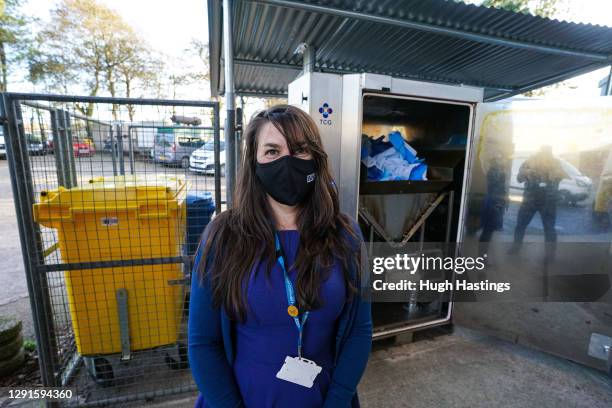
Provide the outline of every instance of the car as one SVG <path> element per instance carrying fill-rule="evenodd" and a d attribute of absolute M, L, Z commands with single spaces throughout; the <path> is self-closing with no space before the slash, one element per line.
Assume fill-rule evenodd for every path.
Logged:
<path fill-rule="evenodd" d="M 46 148 L 44 142 L 40 138 L 29 133 L 26 133 L 27 149 L 29 155 L 46 155 Z"/>
<path fill-rule="evenodd" d="M 586 200 L 590 196 L 592 185 L 592 180 L 588 177 L 584 175 L 570 163 L 564 159 L 559 158 L 561 165 L 568 177 L 562 179 L 559 185 L 559 194 L 560 204 L 575 206 L 578 202 Z M 512 171 L 509 189 L 515 193 L 524 191 L 524 184 L 518 182 L 517 177 L 520 168 L 526 159 L 526 157 L 515 157 L 512 163 Z"/>
<path fill-rule="evenodd" d="M 4 135 L 3 135 L 0 130 L 0 158 L 6 158 L 6 147 Z"/>
<path fill-rule="evenodd" d="M 88 138 L 82 139 L 78 139 L 74 138 L 73 141 L 73 153 L 74 157 L 92 157 L 95 153 L 95 148 L 93 143 Z"/>
<path fill-rule="evenodd" d="M 53 154 L 54 152 L 54 144 L 52 139 L 47 139 L 45 142 L 45 149 L 47 154 Z"/>
<path fill-rule="evenodd" d="M 115 151 L 117 151 L 117 141 L 110 138 L 108 138 L 103 141 L 103 148 L 102 150 L 104 153 L 111 154 L 113 153 L 113 143 L 115 147 Z"/>
<path fill-rule="evenodd" d="M 190 157 L 192 153 L 204 145 L 206 141 L 203 133 L 200 129 L 186 128 L 158 128 L 155 140 L 153 159 L 158 164 L 177 166 L 187 169 L 190 167 Z"/>
<path fill-rule="evenodd" d="M 206 174 L 215 174 L 214 161 L 214 142 L 210 141 L 192 153 L 190 160 L 190 164 L 189 168 L 191 172 Z M 222 140 L 220 143 L 220 156 L 221 176 L 225 177 L 225 145 Z"/>

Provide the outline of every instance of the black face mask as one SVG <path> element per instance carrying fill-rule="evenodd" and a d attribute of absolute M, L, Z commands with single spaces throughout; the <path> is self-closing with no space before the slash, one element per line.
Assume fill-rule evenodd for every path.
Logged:
<path fill-rule="evenodd" d="M 311 191 L 315 184 L 316 170 L 316 165 L 314 160 L 306 160 L 287 155 L 268 163 L 256 163 L 256 175 L 262 183 L 267 193 L 278 202 L 286 205 L 293 206 L 303 201 Z"/>

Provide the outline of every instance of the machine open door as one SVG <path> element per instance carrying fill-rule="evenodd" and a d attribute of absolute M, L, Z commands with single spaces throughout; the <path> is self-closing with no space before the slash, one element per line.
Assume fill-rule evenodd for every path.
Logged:
<path fill-rule="evenodd" d="M 487 270 L 491 279 L 511 279 L 515 284 L 512 301 L 454 303 L 453 322 L 493 334 L 600 369 L 610 370 L 612 337 L 612 293 L 609 288 L 612 277 L 612 230 L 610 222 L 612 191 L 612 97 L 595 97 L 586 99 L 562 100 L 518 100 L 502 103 L 478 104 L 474 129 L 469 176 L 465 197 L 466 202 L 461 251 L 465 255 L 487 252 L 490 263 Z"/>
<path fill-rule="evenodd" d="M 338 178 L 342 211 L 359 219 L 367 244 L 386 244 L 408 248 L 417 255 L 440 257 L 453 256 L 461 235 L 462 196 L 465 188 L 475 107 L 482 98 L 482 90 L 475 88 L 433 84 L 370 74 L 343 75 L 340 155 L 336 158 L 340 168 Z M 428 327 L 450 323 L 452 304 L 447 293 L 433 299 L 422 299 L 417 291 L 411 291 L 406 300 L 373 303 L 374 337 L 379 338 Z M 393 151 L 389 146 L 399 140 L 418 158 L 409 174 L 394 174 L 390 163 L 381 163 L 381 151 Z M 441 281 L 453 279 L 452 270 L 436 277 Z"/>

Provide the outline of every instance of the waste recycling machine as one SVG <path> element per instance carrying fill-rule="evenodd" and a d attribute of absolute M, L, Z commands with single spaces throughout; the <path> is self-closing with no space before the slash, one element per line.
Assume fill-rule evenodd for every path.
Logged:
<path fill-rule="evenodd" d="M 574 112 L 580 126 L 570 129 L 562 118 L 572 116 L 555 107 L 556 117 L 536 114 L 519 120 L 510 110 L 488 116 L 494 110 L 505 109 L 502 103 L 483 103 L 483 88 L 423 82 L 370 73 L 340 74 L 317 72 L 304 72 L 288 85 L 288 104 L 300 107 L 313 117 L 320 131 L 339 191 L 341 210 L 359 220 L 366 243 L 385 242 L 397 245 L 404 243 L 448 243 L 438 255 L 456 256 L 467 241 L 477 244 L 483 240 L 481 211 L 487 194 L 488 169 L 499 166 L 504 179 L 500 185 L 506 208 L 500 212 L 505 218 L 495 229 L 498 241 L 512 242 L 517 209 L 521 203 L 522 190 L 508 191 L 508 184 L 518 185 L 513 170 L 515 157 L 536 152 L 540 143 L 549 144 L 564 156 L 562 162 L 576 164 L 568 167 L 569 176 L 565 183 L 590 198 L 575 206 L 559 203 L 556 229 L 570 242 L 597 239 L 604 245 L 609 236 L 591 234 L 589 221 L 591 195 L 588 190 L 591 181 L 576 168 L 589 165 L 597 167 L 599 162 L 578 159 L 591 151 L 600 152 L 604 163 L 612 145 L 605 127 L 610 121 L 610 102 L 586 114 L 582 103 Z M 436 301 L 420 302 L 418 293 L 412 293 L 408 302 L 375 302 L 372 306 L 375 339 L 413 332 L 420 329 L 450 323 L 453 310 L 464 304 L 453 304 L 452 297 L 442 296 Z M 398 177 L 365 165 L 380 159 L 368 152 L 377 144 L 398 132 L 415 158 L 414 166 L 425 165 L 417 177 Z M 606 353 L 587 350 L 598 350 L 605 327 L 576 328 L 573 360 L 600 367 Z M 522 328 L 514 327 L 503 307 L 469 304 L 468 320 L 472 319 L 477 327 L 486 326 L 498 334 L 521 332 Z M 542 242 L 540 220 L 534 219 L 529 228 L 531 239 Z M 556 350 L 561 346 L 548 344 L 550 336 L 544 334 L 536 347 Z M 599 255 L 581 264 L 584 269 L 598 269 Z M 536 267 L 526 264 L 537 257 L 525 252 L 523 270 Z M 556 316 L 551 308 L 551 316 L 537 325 L 544 329 Z M 600 126 L 587 135 L 585 128 L 587 123 Z M 586 225 L 584 234 L 578 231 L 577 225 Z M 536 107 L 529 101 L 526 111 Z M 599 177 L 600 170 L 595 169 L 593 178 Z M 604 293 L 610 284 L 601 286 Z"/>
<path fill-rule="evenodd" d="M 398 243 L 415 242 L 460 242 L 462 203 L 460 199 L 467 180 L 465 176 L 476 104 L 483 100 L 483 89 L 420 82 L 370 73 L 341 75 L 314 72 L 305 73 L 289 84 L 288 102 L 310 113 L 317 123 L 339 188 L 341 210 L 360 220 L 366 240 Z M 372 306 L 376 337 L 384 337 L 415 329 L 449 323 L 452 304 L 442 299 L 424 304 L 416 296 L 408 303 L 376 303 Z M 417 156 L 422 170 L 417 177 L 405 177 L 400 181 L 392 174 L 380 180 L 371 180 L 371 173 L 363 164 L 363 149 L 392 132 L 398 133 Z"/>

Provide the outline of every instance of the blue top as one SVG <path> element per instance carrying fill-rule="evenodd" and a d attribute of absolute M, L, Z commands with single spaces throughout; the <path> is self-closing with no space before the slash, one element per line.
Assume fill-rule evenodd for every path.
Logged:
<path fill-rule="evenodd" d="M 321 309 L 311 311 L 304 327 L 303 338 L 303 357 L 312 360 L 323 368 L 322 372 L 318 375 L 312 388 L 308 388 L 275 378 L 277 373 L 283 364 L 286 356 L 297 356 L 298 330 L 293 320 L 287 313 L 287 300 L 282 270 L 277 262 L 272 270 L 269 279 L 266 275 L 266 262 L 260 262 L 257 268 L 253 268 L 248 287 L 247 298 L 250 309 L 244 324 L 236 324 L 236 354 L 233 369 L 243 401 L 247 407 L 271 407 L 316 408 L 322 406 L 333 372 L 333 362 L 336 319 L 340 316 L 345 299 L 345 285 L 341 270 L 336 264 L 326 282 L 322 285 L 321 294 L 324 305 Z M 289 266 L 294 263 L 299 243 L 299 231 L 279 231 L 279 237 Z M 288 268 L 287 273 L 295 289 L 296 283 L 297 271 Z"/>
<path fill-rule="evenodd" d="M 248 311 L 245 323 L 232 323 L 223 310 L 212 309 L 210 288 L 206 279 L 202 286 L 197 276 L 193 275 L 190 302 L 189 325 L 189 359 L 194 378 L 201 393 L 195 406 L 218 407 L 332 407 L 358 406 L 356 387 L 365 368 L 371 345 L 371 325 L 370 304 L 362 300 L 359 294 L 346 304 L 344 276 L 338 264 L 334 265 L 328 279 L 321 286 L 323 307 L 312 311 L 304 328 L 303 356 L 314 361 L 323 368 L 311 389 L 275 378 L 287 355 L 297 355 L 297 329 L 293 320 L 287 315 L 287 301 L 282 271 L 277 262 L 268 277 L 266 273 L 266 262 L 262 262 L 251 272 L 247 293 Z M 281 231 L 279 235 L 289 266 L 294 262 L 299 244 L 299 231 Z M 294 285 L 297 273 L 290 269 L 289 276 Z M 195 266 L 200 261 L 201 247 L 196 254 Z"/>

